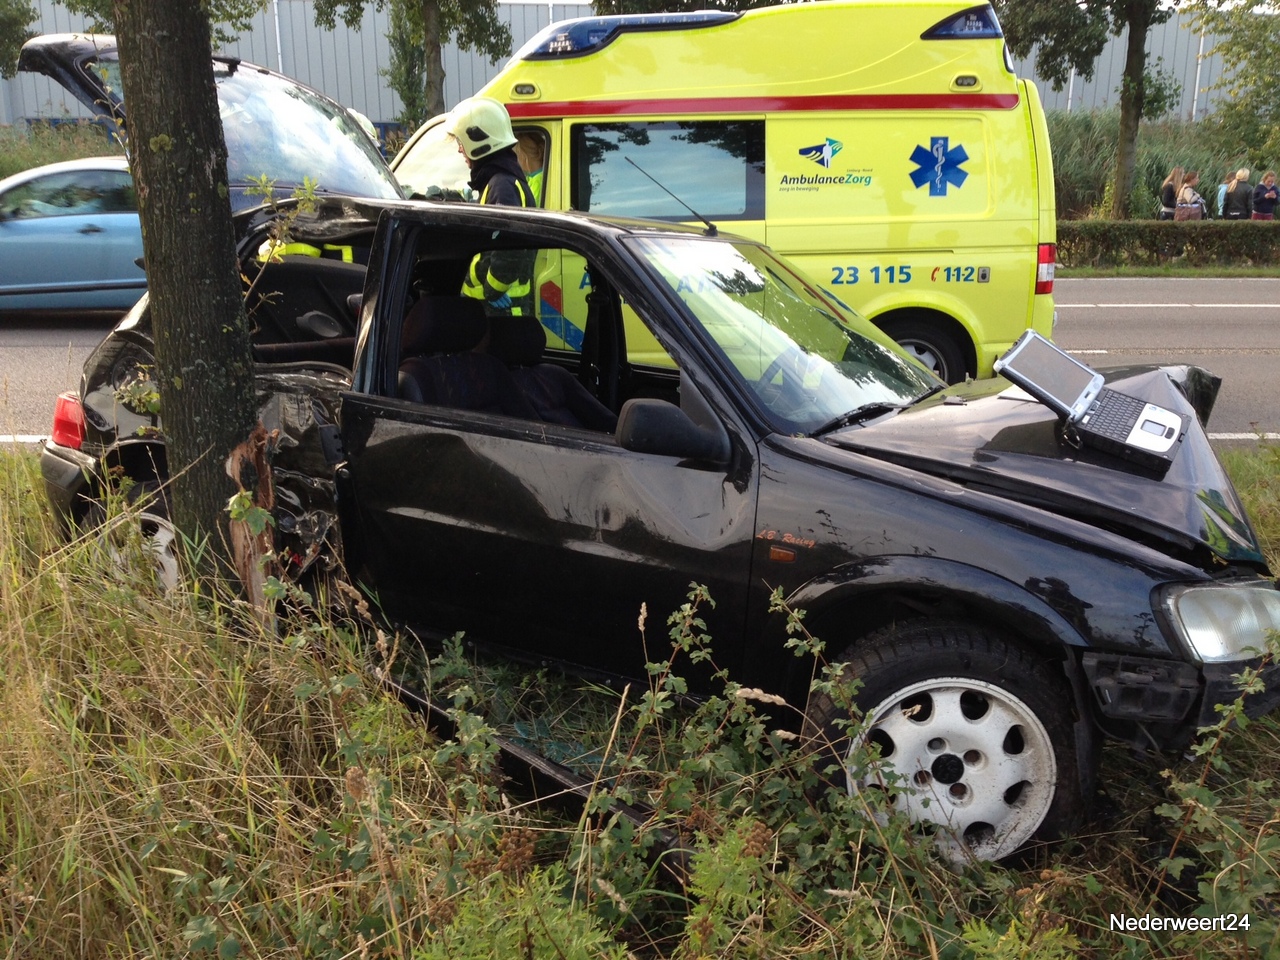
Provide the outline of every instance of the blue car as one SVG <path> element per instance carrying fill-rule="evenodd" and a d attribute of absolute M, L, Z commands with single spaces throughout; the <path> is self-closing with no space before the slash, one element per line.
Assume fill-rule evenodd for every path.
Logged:
<path fill-rule="evenodd" d="M 62 162 L 35 168 L 0 181 L 0 313 L 46 313 L 99 311 L 119 314 L 132 307 L 146 288 L 146 276 L 140 264 L 143 251 L 140 225 L 132 180 L 125 157 L 99 157 Z"/>

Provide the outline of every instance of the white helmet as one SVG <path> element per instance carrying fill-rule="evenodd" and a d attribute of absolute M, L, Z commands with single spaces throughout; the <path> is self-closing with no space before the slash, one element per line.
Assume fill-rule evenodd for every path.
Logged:
<path fill-rule="evenodd" d="M 509 114 L 504 106 L 499 101 L 485 97 L 472 97 L 461 101 L 450 111 L 445 130 L 460 142 L 468 159 L 475 160 L 485 157 L 497 150 L 515 145 L 517 140 L 512 130 Z"/>

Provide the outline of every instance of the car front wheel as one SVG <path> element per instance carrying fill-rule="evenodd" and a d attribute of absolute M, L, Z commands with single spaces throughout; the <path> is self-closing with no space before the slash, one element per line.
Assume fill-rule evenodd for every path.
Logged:
<path fill-rule="evenodd" d="M 856 742 L 837 723 L 842 713 L 829 696 L 816 696 L 809 714 L 811 729 L 824 731 L 844 765 L 845 786 L 852 792 L 886 789 L 893 808 L 916 822 L 933 825 L 939 848 L 952 859 L 996 860 L 1008 856 L 1032 841 L 1059 839 L 1078 824 L 1083 808 L 1069 694 L 1063 676 L 1040 658 L 984 629 L 956 622 L 916 621 L 879 630 L 845 651 L 846 671 L 862 681 L 854 700 L 866 721 Z M 867 741 L 878 748 L 879 760 L 862 764 Z"/>

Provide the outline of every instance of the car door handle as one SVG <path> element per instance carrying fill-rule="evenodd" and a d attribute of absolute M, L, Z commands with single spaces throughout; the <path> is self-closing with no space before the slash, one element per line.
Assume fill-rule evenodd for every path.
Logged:
<path fill-rule="evenodd" d="M 94 234 L 103 232 L 102 228 L 94 224 L 90 224 L 83 227 L 78 231 L 82 234 Z"/>

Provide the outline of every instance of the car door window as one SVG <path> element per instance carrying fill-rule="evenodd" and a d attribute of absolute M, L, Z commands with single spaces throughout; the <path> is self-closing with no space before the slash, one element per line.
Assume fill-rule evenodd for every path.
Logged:
<path fill-rule="evenodd" d="M 12 188 L 0 201 L 0 207 L 10 219 L 30 219 L 44 217 L 72 216 L 103 212 L 136 212 L 136 201 L 130 176 L 126 171 L 61 171 Z"/>
<path fill-rule="evenodd" d="M 401 400 L 610 433 L 616 424 L 616 407 L 601 395 L 597 345 L 601 324 L 616 323 L 616 311 L 603 310 L 584 257 L 576 251 L 557 247 L 507 246 L 499 243 L 423 251 L 415 266 L 414 290 L 406 303 L 398 345 L 396 389 Z M 609 336 L 617 342 L 616 329 Z"/>

